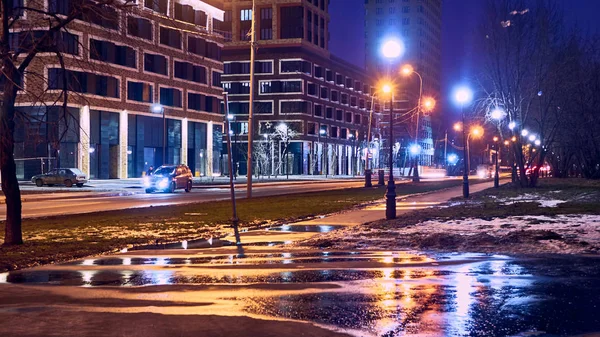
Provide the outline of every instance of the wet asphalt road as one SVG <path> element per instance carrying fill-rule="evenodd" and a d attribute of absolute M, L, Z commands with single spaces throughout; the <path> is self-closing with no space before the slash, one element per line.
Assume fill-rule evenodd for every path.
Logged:
<path fill-rule="evenodd" d="M 433 254 L 402 252 L 333 252 L 286 249 L 284 253 L 265 247 L 247 248 L 244 256 L 237 255 L 234 250 L 222 249 L 171 252 L 167 257 L 151 251 L 77 261 L 66 264 L 0 274 L 0 287 L 44 285 L 43 290 L 50 292 L 67 287 L 70 296 L 87 298 L 98 292 L 104 297 L 118 299 L 121 306 L 126 305 L 125 299 L 150 299 L 168 302 L 169 308 L 178 307 L 178 311 L 200 314 L 226 309 L 230 313 L 265 319 L 285 319 L 309 322 L 325 328 L 358 336 L 554 336 L 575 335 L 600 331 L 600 260 L 592 257 L 566 257 L 520 258 L 474 254 Z M 211 304 L 202 309 L 194 307 L 196 300 Z M 149 310 L 132 306 L 129 310 Z M 65 306 L 61 302 L 47 305 Z"/>

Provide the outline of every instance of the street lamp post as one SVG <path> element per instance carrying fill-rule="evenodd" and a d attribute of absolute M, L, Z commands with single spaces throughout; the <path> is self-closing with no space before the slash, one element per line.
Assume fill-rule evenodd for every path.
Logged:
<path fill-rule="evenodd" d="M 468 143 L 467 139 L 465 118 L 464 105 L 470 101 L 472 97 L 472 93 L 471 90 L 465 87 L 460 87 L 455 93 L 455 100 L 460 104 L 462 121 L 462 125 L 463 145 L 464 143 L 463 152 L 463 167 L 463 197 L 467 198 L 469 197 L 468 164 Z"/>
<path fill-rule="evenodd" d="M 494 182 L 494 186 L 495 188 L 499 188 L 499 158 L 500 154 L 499 137 L 495 136 L 494 135 L 493 139 L 496 152 L 495 155 L 495 169 Z"/>
<path fill-rule="evenodd" d="M 387 189 L 386 194 L 386 219 L 396 219 L 396 189 L 393 174 L 393 145 L 394 141 L 393 124 L 393 95 L 392 88 L 388 85 L 384 87 L 384 92 L 389 93 L 390 97 L 390 104 L 389 117 L 390 121 L 389 126 L 389 173 Z"/>
<path fill-rule="evenodd" d="M 368 127 L 367 134 L 367 147 L 365 163 L 365 187 L 372 187 L 372 171 L 370 167 L 370 154 L 371 136 L 372 118 L 374 110 L 374 106 L 375 94 L 372 95 L 371 107 L 369 117 Z"/>
<path fill-rule="evenodd" d="M 394 118 L 393 120 L 393 91 L 391 85 L 385 85 L 382 92 L 389 93 L 390 97 L 389 124 L 389 176 L 386 197 L 386 219 L 396 219 L 396 191 L 393 173 L 393 146 L 394 142 L 393 129 Z M 404 53 L 404 45 L 398 40 L 391 39 L 384 43 L 381 50 L 384 57 L 391 61 L 399 58 Z"/>
<path fill-rule="evenodd" d="M 166 134 L 167 136 L 166 127 L 166 119 L 164 106 L 160 104 L 153 104 L 151 107 L 151 111 L 154 113 L 160 113 L 162 114 L 163 126 L 163 132 L 162 153 L 162 164 L 165 165 L 166 163 Z"/>
<path fill-rule="evenodd" d="M 416 71 L 415 71 L 413 67 L 409 65 L 405 65 L 401 71 L 405 76 L 409 76 L 414 73 L 418 76 L 420 83 L 419 95 L 418 99 L 417 112 L 416 122 L 415 139 L 415 143 L 418 147 L 419 126 L 421 109 L 421 104 L 423 88 L 423 83 L 422 76 Z M 419 182 L 420 180 L 418 169 L 420 158 L 420 154 L 416 154 L 414 161 L 413 178 L 413 182 Z"/>

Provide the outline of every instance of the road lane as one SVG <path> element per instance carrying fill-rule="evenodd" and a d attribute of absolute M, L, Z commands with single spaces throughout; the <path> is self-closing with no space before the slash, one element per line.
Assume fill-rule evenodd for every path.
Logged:
<path fill-rule="evenodd" d="M 173 194 L 162 193 L 146 194 L 142 193 L 138 194 L 118 196 L 97 196 L 87 193 L 81 198 L 73 199 L 61 199 L 60 194 L 56 194 L 56 199 L 37 201 L 23 201 L 23 217 L 27 218 L 57 215 L 88 213 L 94 212 L 147 207 L 225 200 L 229 199 L 229 190 L 222 188 L 204 188 L 202 189 L 193 189 L 191 193 L 179 191 Z M 349 182 L 325 183 L 313 183 L 286 185 L 276 184 L 278 185 L 255 186 L 253 196 L 258 197 L 301 193 L 358 187 L 363 186 L 363 182 L 357 181 Z M 4 220 L 6 216 L 6 210 L 4 205 L 0 205 L 0 220 Z M 244 198 L 246 193 L 244 189 L 238 189 L 235 194 L 239 198 Z"/>

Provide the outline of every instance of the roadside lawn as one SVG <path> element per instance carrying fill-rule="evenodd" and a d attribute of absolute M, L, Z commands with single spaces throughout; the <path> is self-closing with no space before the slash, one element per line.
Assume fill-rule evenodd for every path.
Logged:
<path fill-rule="evenodd" d="M 439 207 L 416 211 L 405 214 L 392 221 L 379 221 L 357 227 L 348 228 L 315 237 L 299 244 L 337 249 L 386 249 L 391 250 L 414 249 L 438 251 L 484 252 L 491 253 L 522 254 L 555 253 L 582 254 L 591 254 L 598 255 L 600 251 L 600 181 L 592 181 L 580 179 L 556 179 L 549 178 L 540 180 L 540 186 L 536 188 L 521 188 L 508 184 L 496 189 L 490 189 L 474 194 L 468 201 L 458 197 Z"/>
<path fill-rule="evenodd" d="M 231 205 L 229 201 L 220 201 L 182 205 L 132 209 L 84 214 L 60 216 L 23 220 L 24 245 L 5 247 L 0 246 L 0 271 L 12 270 L 42 264 L 64 261 L 117 250 L 134 245 L 154 243 L 157 239 L 162 243 L 213 237 L 220 237 L 230 234 Z M 366 203 L 382 199 L 385 192 L 385 186 L 384 187 L 358 188 L 237 200 L 237 208 L 242 227 L 263 226 L 342 211 Z M 460 179 L 439 182 L 403 183 L 397 189 L 398 196 L 444 189 L 460 185 Z"/>

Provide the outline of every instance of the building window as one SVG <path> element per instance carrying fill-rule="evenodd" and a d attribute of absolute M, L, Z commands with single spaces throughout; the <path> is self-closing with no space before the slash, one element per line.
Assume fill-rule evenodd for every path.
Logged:
<path fill-rule="evenodd" d="M 313 96 L 317 96 L 318 86 L 314 83 L 310 83 L 310 81 L 307 85 L 307 94 Z"/>
<path fill-rule="evenodd" d="M 255 73 L 265 74 L 269 74 L 273 72 L 273 62 L 271 61 L 255 61 Z"/>
<path fill-rule="evenodd" d="M 149 40 L 151 41 L 153 38 L 153 27 L 151 21 L 142 18 L 138 18 L 129 16 L 127 18 L 127 34 L 133 36 Z"/>
<path fill-rule="evenodd" d="M 308 122 L 307 127 L 307 134 L 311 135 L 315 135 L 316 133 L 316 123 L 312 122 Z"/>
<path fill-rule="evenodd" d="M 334 102 L 339 102 L 339 100 L 338 91 L 336 90 L 331 90 L 331 101 Z"/>
<path fill-rule="evenodd" d="M 164 15 L 167 15 L 169 1 L 167 0 L 144 0 L 144 6 L 156 12 L 160 13 Z"/>
<path fill-rule="evenodd" d="M 337 121 L 343 121 L 343 114 L 344 116 L 343 110 L 341 110 L 337 109 L 336 112 L 336 116 L 335 116 Z"/>
<path fill-rule="evenodd" d="M 110 63 L 133 68 L 137 68 L 137 53 L 133 48 L 126 46 L 122 46 L 116 45 L 112 42 L 90 39 L 90 58 L 92 59 Z"/>
<path fill-rule="evenodd" d="M 260 39 L 263 40 L 271 40 L 272 38 L 272 8 L 268 7 L 270 8 L 261 8 L 260 11 Z"/>
<path fill-rule="evenodd" d="M 127 84 L 127 99 L 140 102 L 151 103 L 153 102 L 153 86 L 147 83 L 142 82 L 138 82 L 128 81 Z"/>
<path fill-rule="evenodd" d="M 361 119 L 361 115 L 359 114 L 355 114 L 354 117 L 354 124 L 360 125 L 362 121 Z"/>
<path fill-rule="evenodd" d="M 187 103 L 188 107 L 186 108 L 193 110 L 202 111 L 202 104 L 204 101 L 204 95 L 193 93 L 189 93 L 188 91 L 188 96 Z"/>
<path fill-rule="evenodd" d="M 318 104 L 315 104 L 314 107 L 314 116 L 318 117 L 322 117 L 323 115 L 323 106 Z"/>
<path fill-rule="evenodd" d="M 176 107 L 182 107 L 182 94 L 181 90 L 172 88 L 164 88 L 160 87 L 160 104 L 165 106 Z"/>
<path fill-rule="evenodd" d="M 283 7 L 280 7 L 280 14 L 279 18 L 280 22 L 280 38 L 284 39 L 297 38 L 303 38 L 304 34 L 304 11 L 302 6 L 287 6 Z"/>
<path fill-rule="evenodd" d="M 199 83 L 207 84 L 206 68 L 202 66 L 198 66 L 187 62 L 183 62 L 175 61 L 174 64 L 174 77 L 177 78 Z"/>
<path fill-rule="evenodd" d="M 54 32 L 54 33 L 52 38 L 42 45 L 38 45 L 37 48 L 38 52 L 60 52 L 75 55 L 79 55 L 79 36 L 62 31 Z M 27 52 L 31 50 L 35 44 L 39 42 L 49 31 L 28 31 L 14 32 L 9 33 L 9 45 L 11 50 L 17 52 Z"/>
<path fill-rule="evenodd" d="M 107 5 L 100 5 L 97 7 L 91 8 L 82 5 L 86 2 L 58 0 L 48 0 L 48 12 L 67 16 L 70 15 L 76 11 L 81 13 L 74 18 L 113 30 L 118 30 L 119 26 L 119 15 L 117 11 L 114 7 Z"/>
<path fill-rule="evenodd" d="M 164 27 L 160 27 L 160 44 L 166 45 L 173 48 L 179 49 L 183 48 L 181 46 L 182 38 L 181 31 Z"/>
<path fill-rule="evenodd" d="M 280 73 L 289 73 L 294 72 L 298 73 L 303 72 L 307 74 L 312 74 L 311 63 L 307 61 L 295 60 L 291 61 L 280 61 Z"/>
<path fill-rule="evenodd" d="M 217 44 L 212 42 L 208 42 L 201 38 L 200 37 L 188 36 L 188 51 L 191 53 L 202 56 L 219 61 L 221 60 L 221 48 Z"/>
<path fill-rule="evenodd" d="M 255 100 L 254 105 L 253 113 L 260 114 L 272 114 L 273 112 L 273 103 L 271 102 L 266 102 L 256 101 Z"/>
<path fill-rule="evenodd" d="M 333 119 L 333 108 L 331 107 L 327 107 L 326 110 L 326 118 L 329 119 Z"/>
<path fill-rule="evenodd" d="M 250 9 L 242 9 L 240 12 L 240 20 L 243 21 L 251 21 L 252 19 L 252 10 Z"/>
<path fill-rule="evenodd" d="M 294 114 L 299 113 L 306 114 L 306 113 L 310 114 L 309 107 L 309 103 L 305 101 L 281 101 L 280 104 L 281 104 L 281 108 L 280 113 L 283 114 Z"/>
<path fill-rule="evenodd" d="M 246 95 L 250 93 L 250 87 L 249 82 L 230 82 L 228 83 L 224 83 L 227 84 L 223 86 L 224 90 L 229 94 L 234 95 L 238 95 L 242 94 Z"/>
<path fill-rule="evenodd" d="M 352 123 L 352 118 L 353 116 L 351 112 L 346 112 L 345 115 L 345 122 L 350 123 Z"/>
<path fill-rule="evenodd" d="M 341 103 L 345 105 L 349 104 L 348 103 L 348 94 L 342 93 L 341 96 Z"/>
<path fill-rule="evenodd" d="M 260 87 L 260 93 L 302 93 L 302 81 L 264 81 L 266 82 L 261 82 Z"/>
<path fill-rule="evenodd" d="M 326 81 L 331 82 L 335 81 L 334 80 L 334 75 L 333 71 L 328 69 L 327 71 L 326 69 Z"/>
<path fill-rule="evenodd" d="M 314 65 L 314 77 L 323 79 L 324 74 L 322 66 Z"/>
<path fill-rule="evenodd" d="M 320 94 L 320 98 L 323 99 L 328 99 L 329 97 L 329 89 L 326 87 L 321 87 Z"/>
<path fill-rule="evenodd" d="M 75 92 L 97 95 L 107 97 L 116 98 L 120 98 L 119 80 L 113 77 L 84 72 L 68 70 L 64 70 L 59 68 L 48 68 L 48 88 L 50 89 L 67 90 Z M 63 80 L 66 76 L 66 88 L 63 87 Z"/>
<path fill-rule="evenodd" d="M 196 25 L 205 27 L 207 23 L 207 15 L 203 11 L 199 10 L 194 10 L 193 6 L 181 4 L 175 1 L 175 8 L 174 6 L 175 14 L 175 19 L 179 20 Z"/>
<path fill-rule="evenodd" d="M 167 61 L 166 57 L 160 55 L 145 53 L 144 56 L 144 70 L 146 71 L 164 75 L 168 75 L 168 68 Z"/>
<path fill-rule="evenodd" d="M 410 19 L 408 18 L 403 18 L 402 20 L 402 24 L 405 25 L 409 25 L 410 23 Z"/>
<path fill-rule="evenodd" d="M 357 105 L 357 98 L 353 96 L 351 96 L 350 99 L 350 104 L 352 107 L 356 107 Z"/>
<path fill-rule="evenodd" d="M 410 7 L 408 6 L 403 6 L 403 8 L 402 12 L 405 13 L 409 13 L 410 11 Z"/>
<path fill-rule="evenodd" d="M 376 15 L 382 15 L 383 13 L 383 8 L 376 8 Z"/>
<path fill-rule="evenodd" d="M 220 87 L 222 86 L 221 79 L 221 73 L 216 71 L 212 71 L 212 86 L 216 87 Z"/>

